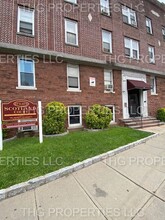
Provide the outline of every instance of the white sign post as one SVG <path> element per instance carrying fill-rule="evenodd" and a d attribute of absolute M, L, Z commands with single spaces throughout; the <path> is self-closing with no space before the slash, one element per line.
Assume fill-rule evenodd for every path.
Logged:
<path fill-rule="evenodd" d="M 0 99 L 0 151 L 4 150 L 3 149 L 3 139 L 2 126 L 2 108 L 1 110 L 2 106 L 2 102 Z"/>
<path fill-rule="evenodd" d="M 39 142 L 42 143 L 43 143 L 43 135 L 42 120 L 42 106 L 41 101 L 38 101 L 38 113 L 39 117 L 38 117 L 39 131 Z"/>

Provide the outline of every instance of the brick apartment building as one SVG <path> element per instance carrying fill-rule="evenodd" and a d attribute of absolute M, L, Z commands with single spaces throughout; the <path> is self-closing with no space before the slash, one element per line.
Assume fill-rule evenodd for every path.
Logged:
<path fill-rule="evenodd" d="M 156 0 L 89 0 L 1 0 L 0 9 L 0 75 L 1 79 L 0 90 L 0 99 L 5 102 L 17 99 L 26 99 L 34 102 L 41 100 L 44 106 L 51 101 L 59 101 L 68 106 L 68 127 L 73 128 L 83 126 L 83 116 L 90 105 L 97 104 L 109 106 L 113 111 L 113 122 L 118 122 L 120 118 L 125 119 L 141 115 L 144 117 L 151 116 L 155 116 L 158 108 L 165 107 L 165 59 L 164 55 L 165 47 L 165 6 Z"/>

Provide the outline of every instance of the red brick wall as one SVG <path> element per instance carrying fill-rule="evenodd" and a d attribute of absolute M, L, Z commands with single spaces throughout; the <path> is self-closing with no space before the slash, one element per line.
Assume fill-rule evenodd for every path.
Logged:
<path fill-rule="evenodd" d="M 37 90 L 23 90 L 15 89 L 18 85 L 18 76 L 16 58 L 13 64 L 11 62 L 6 65 L 0 64 L 0 73 L 1 79 L 0 94 L 0 98 L 3 102 L 10 101 L 16 99 L 26 99 L 35 102 L 41 100 L 44 106 L 51 101 L 59 101 L 65 104 L 66 106 L 71 105 L 81 105 L 83 108 L 83 114 L 91 105 L 95 104 L 110 105 L 115 105 L 116 109 L 116 118 L 117 120 L 122 117 L 122 110 L 121 87 L 121 72 L 116 70 L 114 73 L 114 89 L 115 93 L 104 93 L 104 69 L 102 68 L 80 65 L 80 86 L 81 92 L 67 92 L 67 63 L 58 64 L 56 63 L 45 63 L 41 60 L 36 65 L 35 71 L 36 77 L 36 84 Z M 96 87 L 89 87 L 89 77 L 96 77 Z"/>
<path fill-rule="evenodd" d="M 164 10 L 149 1 L 139 2 L 139 0 L 130 1 L 126 0 L 121 0 L 119 4 L 116 0 L 111 0 L 111 16 L 105 16 L 100 14 L 98 5 L 101 0 L 91 0 L 89 6 L 89 1 L 85 0 L 82 1 L 78 0 L 78 7 L 67 3 L 62 0 L 50 0 L 48 5 L 47 0 L 16 0 L 18 1 L 10 0 L 2 0 L 0 8 L 1 20 L 1 27 L 3 31 L 0 32 L 0 42 L 4 42 L 17 44 L 49 50 L 90 57 L 105 60 L 107 55 L 114 62 L 115 57 L 120 55 L 124 56 L 124 63 L 137 65 L 138 66 L 155 70 L 163 71 L 165 66 L 160 59 L 156 61 L 156 65 L 148 64 L 147 60 L 139 62 L 125 58 L 124 53 L 124 36 L 130 37 L 140 41 L 140 54 L 144 56 L 148 55 L 148 43 L 155 47 L 155 53 L 158 55 L 164 54 L 165 46 L 162 35 L 162 26 L 165 22 L 164 14 Z M 33 38 L 17 34 L 17 12 L 18 4 L 31 6 L 35 8 L 35 37 Z M 78 22 L 79 36 L 79 46 L 77 47 L 69 46 L 65 44 L 64 33 L 64 18 L 68 18 L 76 20 Z M 137 13 L 138 25 L 138 29 L 123 23 L 121 11 L 121 4 L 125 4 L 129 7 L 133 8 Z M 112 31 L 113 39 L 113 55 L 108 55 L 102 52 L 102 48 L 101 29 L 105 29 Z M 145 19 L 145 15 L 152 19 L 153 31 L 153 35 L 146 34 Z M 158 17 L 151 13 L 151 9 L 158 13 L 161 17 Z M 87 19 L 90 12 L 92 16 L 92 20 L 91 22 Z M 94 6 L 94 11 L 88 7 L 93 4 Z M 80 6 L 85 6 L 81 11 Z M 121 60 L 117 60 L 117 62 L 121 62 Z M 158 42 L 158 41 L 160 41 L 160 47 Z M 58 9 L 61 7 L 62 10 Z"/>
<path fill-rule="evenodd" d="M 164 109 L 165 107 L 165 76 L 164 78 L 162 77 L 156 77 L 156 83 L 157 91 L 157 95 L 151 95 L 151 91 L 148 91 L 148 103 L 149 115 L 154 116 L 156 116 L 156 113 L 158 109 L 163 107 Z M 150 82 L 150 76 L 147 77 L 148 82 Z"/>

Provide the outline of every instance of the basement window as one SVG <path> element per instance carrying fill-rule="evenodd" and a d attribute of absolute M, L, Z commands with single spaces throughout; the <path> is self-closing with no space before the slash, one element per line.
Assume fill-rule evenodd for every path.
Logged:
<path fill-rule="evenodd" d="M 69 106 L 68 109 L 68 117 L 69 127 L 81 127 L 82 125 L 82 111 L 81 106 Z"/>
<path fill-rule="evenodd" d="M 20 33 L 24 34 L 31 35 L 33 36 L 34 34 L 34 9 L 32 9 L 24 7 L 18 7 L 18 19 L 17 32 Z"/>

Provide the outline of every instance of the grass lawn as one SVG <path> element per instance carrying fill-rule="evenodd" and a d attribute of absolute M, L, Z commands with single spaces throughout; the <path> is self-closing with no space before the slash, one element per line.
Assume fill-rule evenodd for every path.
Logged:
<path fill-rule="evenodd" d="M 13 141 L 4 143 L 4 150 L 0 154 L 0 189 L 8 187 L 17 183 L 23 182 L 35 177 L 40 176 L 45 174 L 59 169 L 63 167 L 71 165 L 75 163 L 100 154 L 112 150 L 121 146 L 149 136 L 151 133 L 144 132 L 122 127 L 113 127 L 108 130 L 95 132 L 88 132 L 84 131 L 78 132 L 74 132 L 62 137 L 45 138 L 43 144 L 39 144 L 37 137 L 29 138 L 25 138 L 13 140 Z"/>

